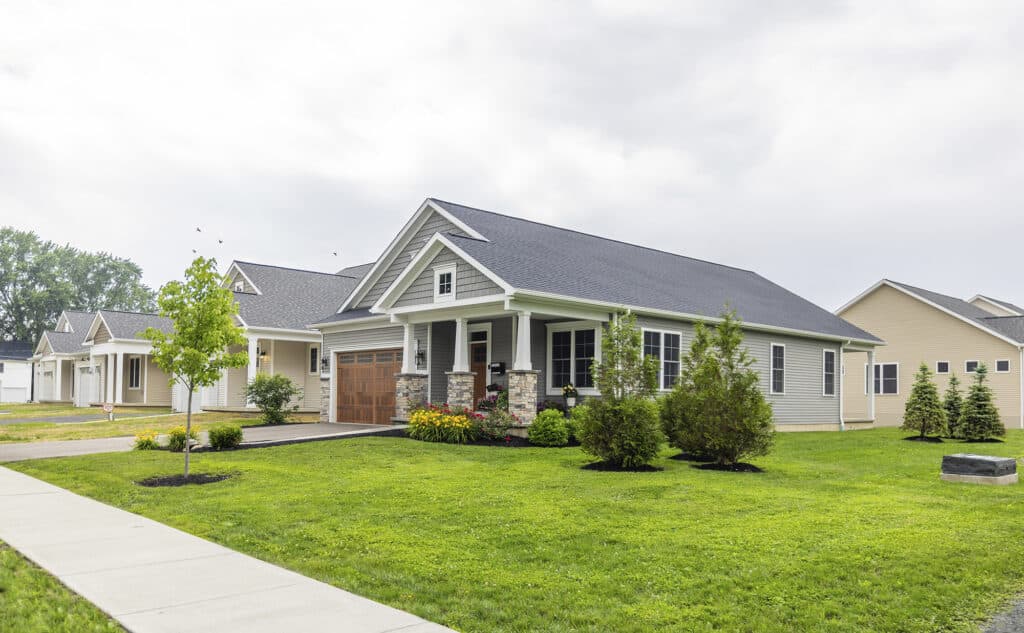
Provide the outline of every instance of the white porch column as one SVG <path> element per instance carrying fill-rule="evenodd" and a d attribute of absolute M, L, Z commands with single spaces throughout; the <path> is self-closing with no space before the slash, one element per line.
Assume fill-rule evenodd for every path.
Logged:
<path fill-rule="evenodd" d="M 469 357 L 468 334 L 467 322 L 465 318 L 455 318 L 456 328 L 455 335 L 453 372 L 469 372 Z"/>
<path fill-rule="evenodd" d="M 142 385 L 143 389 L 143 403 L 148 405 L 148 373 L 149 355 L 143 355 L 141 359 L 143 375 L 143 381 Z"/>
<path fill-rule="evenodd" d="M 122 404 L 124 399 L 123 380 L 124 356 L 123 352 L 116 352 L 116 369 L 117 367 L 115 386 L 116 391 L 114 401 L 117 404 Z"/>
<path fill-rule="evenodd" d="M 404 323 L 404 337 L 403 354 L 402 373 L 407 374 L 417 373 L 415 354 L 416 352 L 414 325 L 410 323 Z"/>
<path fill-rule="evenodd" d="M 258 340 L 255 336 L 248 339 L 248 356 L 249 360 L 247 368 L 247 384 L 251 383 L 256 376 L 257 372 L 258 354 Z M 255 403 L 246 402 L 246 406 L 249 408 L 255 408 Z"/>
<path fill-rule="evenodd" d="M 54 391 L 55 391 L 53 399 L 58 401 L 63 399 L 62 379 L 63 369 L 63 360 L 58 356 L 55 361 L 54 382 Z"/>
<path fill-rule="evenodd" d="M 104 383 L 106 394 L 104 402 L 109 403 L 114 403 L 114 378 L 115 374 L 114 359 L 114 355 L 109 353 L 105 355 L 104 378 Z"/>
<path fill-rule="evenodd" d="M 526 311 L 517 313 L 516 320 L 517 325 L 516 336 L 516 349 L 513 370 L 532 370 L 531 345 L 531 313 Z"/>
<path fill-rule="evenodd" d="M 872 422 L 876 420 L 875 411 L 875 382 L 874 378 L 875 352 L 872 350 L 868 352 L 867 374 L 866 378 L 867 382 L 868 400 L 868 417 Z"/>

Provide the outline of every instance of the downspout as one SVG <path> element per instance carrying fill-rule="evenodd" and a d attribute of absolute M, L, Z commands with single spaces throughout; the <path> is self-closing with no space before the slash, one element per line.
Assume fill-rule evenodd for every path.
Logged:
<path fill-rule="evenodd" d="M 848 340 L 845 344 L 841 344 L 839 348 L 838 363 L 838 378 L 837 383 L 839 387 L 837 390 L 837 395 L 839 402 L 839 428 L 841 432 L 845 431 L 844 412 L 844 403 L 845 391 L 844 387 L 845 375 L 844 355 L 843 352 L 845 346 L 852 342 Z"/>

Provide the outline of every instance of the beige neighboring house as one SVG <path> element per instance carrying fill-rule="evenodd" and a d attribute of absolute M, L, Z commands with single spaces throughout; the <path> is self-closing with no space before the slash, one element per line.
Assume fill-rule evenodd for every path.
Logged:
<path fill-rule="evenodd" d="M 950 375 L 958 376 L 965 393 L 973 379 L 973 372 L 979 363 L 985 363 L 1003 423 L 1007 428 L 1024 428 L 1024 311 L 1010 303 L 979 295 L 965 300 L 901 283 L 883 279 L 836 311 L 837 315 L 885 340 L 886 346 L 877 348 L 873 361 L 868 354 L 847 354 L 844 359 L 844 410 L 848 421 L 872 417 L 863 396 L 873 382 L 876 425 L 897 426 L 902 423 L 905 404 L 919 366 L 923 361 L 934 372 L 940 395 L 946 392 Z"/>
<path fill-rule="evenodd" d="M 77 402 L 75 383 L 76 366 L 89 360 L 89 348 L 83 345 L 84 338 L 95 316 L 93 312 L 66 310 L 60 314 L 53 330 L 45 331 L 37 342 L 32 360 L 34 365 L 34 379 L 33 402 L 57 402 L 68 403 Z"/>

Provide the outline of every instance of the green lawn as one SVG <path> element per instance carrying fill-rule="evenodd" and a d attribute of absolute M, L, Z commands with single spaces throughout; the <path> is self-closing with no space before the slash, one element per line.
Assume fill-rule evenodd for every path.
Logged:
<path fill-rule="evenodd" d="M 122 632 L 122 628 L 90 603 L 68 589 L 58 581 L 21 556 L 5 544 L 0 541 L 0 633 L 47 633 Z"/>
<path fill-rule="evenodd" d="M 73 405 L 60 403 L 27 403 L 23 404 L 1 404 L 0 409 L 5 414 L 0 416 L 0 422 L 5 418 L 14 419 L 24 419 L 31 418 L 43 421 L 47 418 L 83 415 L 94 415 L 101 416 L 105 414 L 100 407 L 77 407 Z M 115 409 L 116 416 L 141 415 L 154 415 L 171 413 L 170 407 L 133 407 L 129 405 L 118 405 Z"/>
<path fill-rule="evenodd" d="M 146 490 L 131 481 L 180 470 L 182 456 L 159 452 L 104 455 L 12 464 L 14 468 L 463 631 L 971 631 L 1024 588 L 1024 486 L 996 487 L 947 484 L 937 479 L 941 454 L 965 450 L 1011 456 L 1024 454 L 1024 433 L 1011 431 L 1005 444 L 926 444 L 902 441 L 898 430 L 780 434 L 774 455 L 757 461 L 764 474 L 708 472 L 662 454 L 660 472 L 618 473 L 581 470 L 588 459 L 579 449 L 514 449 L 424 444 L 401 438 L 371 438 L 192 456 L 197 472 L 235 472 L 234 479 L 201 487 Z"/>

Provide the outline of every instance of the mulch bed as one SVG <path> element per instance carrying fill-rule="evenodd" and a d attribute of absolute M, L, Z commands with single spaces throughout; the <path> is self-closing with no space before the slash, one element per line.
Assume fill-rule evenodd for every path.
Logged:
<path fill-rule="evenodd" d="M 923 437 L 919 436 L 911 436 L 903 438 L 906 441 L 915 441 L 931 443 L 942 443 L 944 439 L 937 437 L 933 437 L 927 436 Z"/>
<path fill-rule="evenodd" d="M 227 474 L 191 474 L 187 479 L 181 474 L 176 475 L 151 477 L 134 483 L 138 485 L 146 487 L 176 487 L 186 485 L 200 485 L 218 482 L 225 480 L 233 475 Z"/>
<path fill-rule="evenodd" d="M 716 458 L 684 452 L 673 456 L 670 459 L 681 461 L 696 462 L 703 463 L 714 462 Z"/>
<path fill-rule="evenodd" d="M 963 440 L 963 443 L 970 444 L 997 443 L 1002 444 L 1004 440 L 996 438 L 985 438 L 987 439 L 975 440 Z"/>
<path fill-rule="evenodd" d="M 581 468 L 587 470 L 613 472 L 660 472 L 665 468 L 648 465 L 630 468 L 626 468 L 604 461 L 588 463 Z"/>
<path fill-rule="evenodd" d="M 704 463 L 700 464 L 692 464 L 691 468 L 706 470 L 712 470 L 732 472 L 759 473 L 764 473 L 762 469 L 754 465 L 746 463 L 740 463 L 725 465 L 714 463 Z"/>

